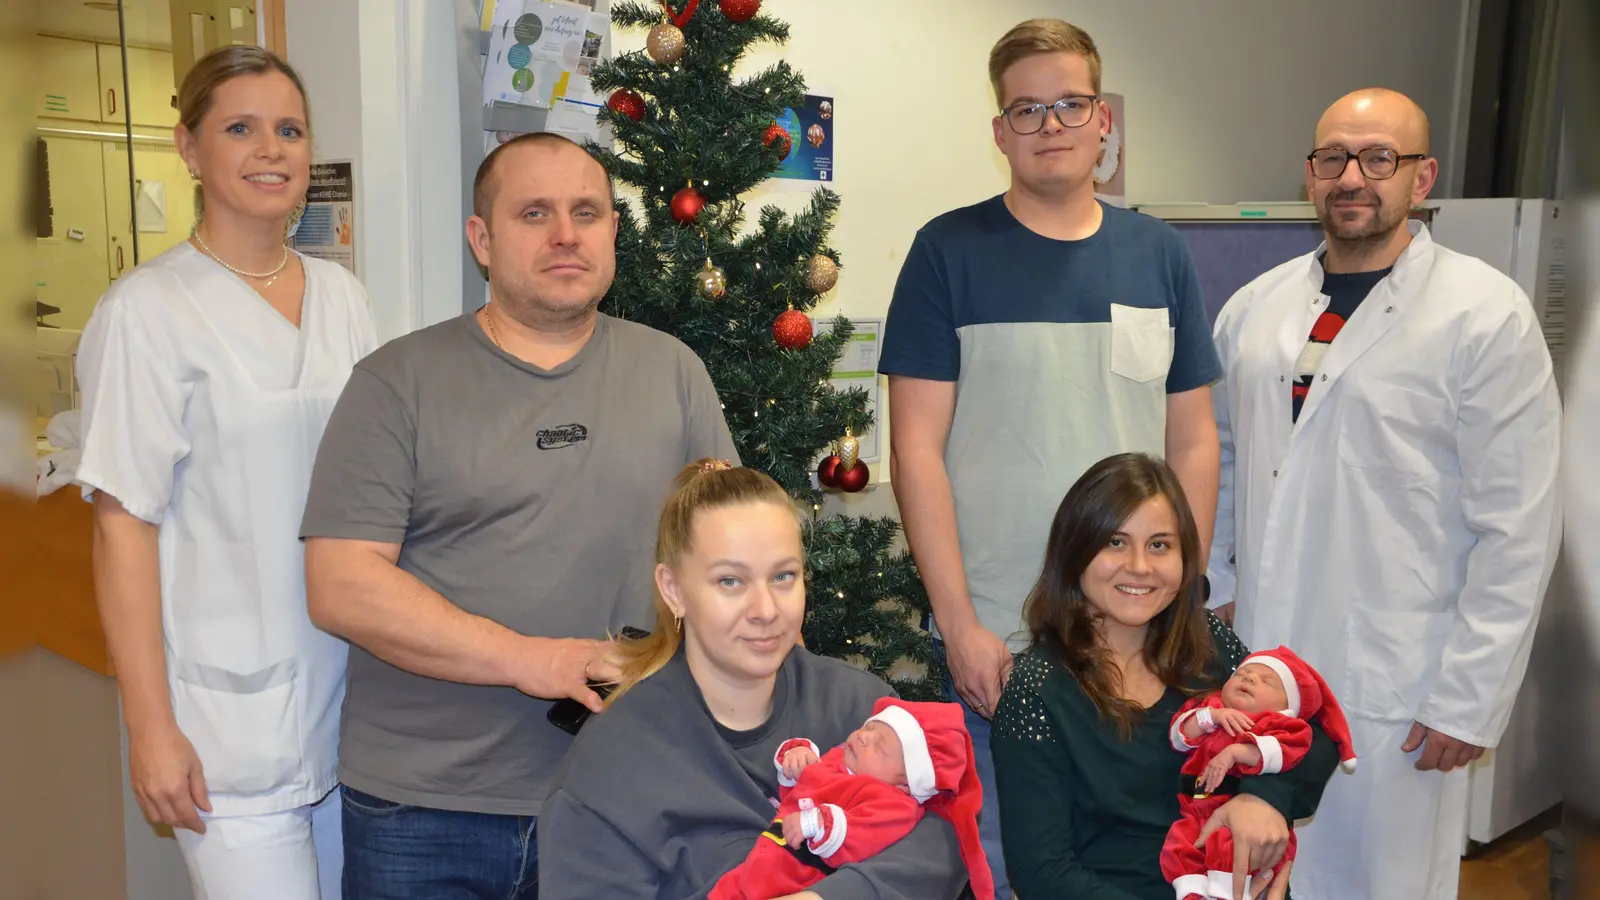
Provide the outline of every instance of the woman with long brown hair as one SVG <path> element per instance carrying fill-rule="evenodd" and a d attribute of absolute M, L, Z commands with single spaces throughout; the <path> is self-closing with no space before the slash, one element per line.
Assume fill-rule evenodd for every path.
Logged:
<path fill-rule="evenodd" d="M 189 240 L 121 275 L 99 302 L 82 338 L 77 364 L 83 392 L 84 444 L 77 479 L 94 503 L 94 587 L 128 727 L 131 788 L 150 822 L 174 827 L 198 900 L 311 900 L 338 896 L 342 855 L 336 769 L 339 709 L 344 689 L 346 645 L 313 627 L 308 617 L 299 526 L 319 437 L 353 366 L 377 344 L 365 292 L 353 276 L 335 264 L 303 257 L 286 247 L 287 230 L 310 185 L 311 133 L 305 91 L 293 68 L 262 48 L 233 45 L 198 59 L 180 86 L 176 147 L 196 180 L 199 221 Z"/>
<path fill-rule="evenodd" d="M 1087 471 L 1063 498 L 1051 527 L 1043 571 L 1023 611 L 1032 644 L 1016 658 L 996 713 L 992 741 L 1007 872 L 1020 897 L 1170 900 L 1174 889 L 1162 877 L 1159 859 L 1163 840 L 1179 813 L 1177 797 L 1184 755 L 1174 750 L 1169 734 L 1171 718 L 1187 698 L 1219 686 L 1247 653 L 1230 629 L 1205 610 L 1200 594 L 1204 567 L 1196 525 L 1180 484 L 1168 465 L 1144 454 L 1122 454 L 1105 459 Z M 1220 809 L 1210 824 L 1230 829 L 1236 853 L 1235 896 L 1241 896 L 1246 874 L 1274 866 L 1284 853 L 1291 823 L 1313 813 L 1339 757 L 1330 739 L 1315 725 L 1313 747 L 1301 764 L 1286 774 L 1247 777 L 1223 787 L 1236 795 Z M 1251 885 L 1285 897 L 1287 877 L 1273 885 L 1257 879 Z"/>
<path fill-rule="evenodd" d="M 775 755 L 785 740 L 804 736 L 823 748 L 837 745 L 871 715 L 875 701 L 894 692 L 882 680 L 845 662 L 814 656 L 798 644 L 806 603 L 801 529 L 794 502 L 772 478 L 756 470 L 703 459 L 682 471 L 660 517 L 657 546 L 655 627 L 648 637 L 621 645 L 623 675 L 603 714 L 589 720 L 568 752 L 563 771 L 542 807 L 538 829 L 541 900 L 661 900 L 706 895 L 722 875 L 743 861 L 774 817 L 782 774 Z M 869 859 L 841 866 L 808 891 L 775 900 L 820 900 L 822 896 L 875 897 L 885 900 L 950 900 L 965 888 L 967 877 L 954 831 L 942 817 L 928 815 L 902 840 Z"/>

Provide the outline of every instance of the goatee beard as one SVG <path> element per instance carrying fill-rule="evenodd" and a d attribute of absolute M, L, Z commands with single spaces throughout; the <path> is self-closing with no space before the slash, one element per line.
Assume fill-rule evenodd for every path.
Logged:
<path fill-rule="evenodd" d="M 1317 211 L 1319 220 L 1330 240 L 1338 243 L 1358 253 L 1384 244 L 1405 221 L 1405 215 L 1393 216 L 1388 213 L 1380 198 L 1360 191 L 1353 191 L 1329 195 Z M 1336 201 L 1369 201 L 1373 206 L 1373 218 L 1369 224 L 1354 233 L 1347 233 L 1345 227 L 1332 207 Z"/>

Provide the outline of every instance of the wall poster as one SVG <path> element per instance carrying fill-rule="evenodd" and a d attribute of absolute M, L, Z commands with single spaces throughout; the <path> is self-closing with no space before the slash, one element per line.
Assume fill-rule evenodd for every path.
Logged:
<path fill-rule="evenodd" d="M 311 179 L 304 210 L 298 222 L 291 227 L 291 235 L 294 249 L 304 255 L 336 262 L 356 274 L 354 247 L 354 196 L 353 163 L 349 160 L 329 160 L 311 165 Z"/>
<path fill-rule="evenodd" d="M 833 97 L 807 94 L 800 109 L 786 109 L 776 122 L 790 133 L 791 152 L 772 177 L 779 179 L 831 182 L 835 179 L 834 150 L 834 132 L 836 122 Z"/>

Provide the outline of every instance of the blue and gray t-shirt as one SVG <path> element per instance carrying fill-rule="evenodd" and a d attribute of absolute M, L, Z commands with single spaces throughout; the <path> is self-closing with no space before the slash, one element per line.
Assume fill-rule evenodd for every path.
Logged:
<path fill-rule="evenodd" d="M 986 627 L 1020 647 L 1021 608 L 1040 573 L 1050 524 L 1066 491 L 1091 465 L 1115 453 L 1134 451 L 1165 455 L 1166 396 L 1208 386 L 1222 376 L 1192 261 L 1181 237 L 1164 221 L 1103 204 L 1104 221 L 1094 236 L 1070 242 L 1045 238 L 1021 224 L 999 196 L 937 217 L 919 231 L 902 268 L 887 318 L 880 373 L 957 383 L 957 404 L 945 457 L 953 489 L 962 556 L 977 616 Z"/>

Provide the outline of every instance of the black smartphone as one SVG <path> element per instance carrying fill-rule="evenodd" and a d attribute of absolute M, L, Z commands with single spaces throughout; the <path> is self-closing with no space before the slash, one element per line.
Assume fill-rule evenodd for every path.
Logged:
<path fill-rule="evenodd" d="M 563 698 L 553 703 L 547 713 L 547 718 L 549 722 L 564 731 L 575 736 L 592 713 L 586 706 L 573 698 Z M 629 626 L 622 629 L 621 637 L 628 640 L 638 640 L 648 636 L 649 632 Z M 609 695 L 614 685 L 590 682 L 588 686 L 603 698 Z"/>

